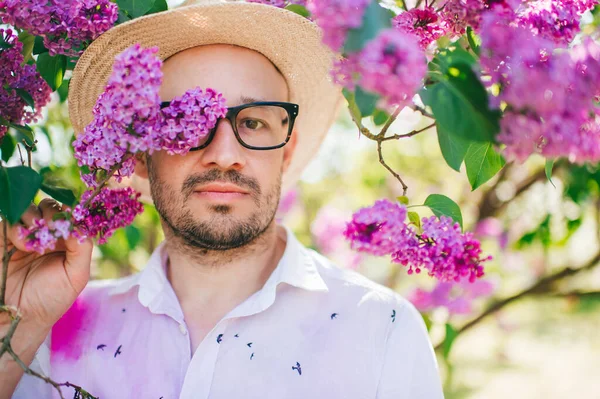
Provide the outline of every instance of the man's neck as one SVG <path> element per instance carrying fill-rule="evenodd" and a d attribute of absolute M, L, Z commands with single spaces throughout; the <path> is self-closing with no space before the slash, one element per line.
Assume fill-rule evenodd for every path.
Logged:
<path fill-rule="evenodd" d="M 190 248 L 179 242 L 177 237 L 167 237 L 166 243 L 169 260 L 167 270 L 167 276 L 177 296 L 187 319 L 192 314 L 211 312 L 210 318 L 221 318 L 251 295 L 262 288 L 281 258 L 285 249 L 285 230 L 273 224 L 257 239 L 244 247 L 225 251 L 211 251 Z"/>

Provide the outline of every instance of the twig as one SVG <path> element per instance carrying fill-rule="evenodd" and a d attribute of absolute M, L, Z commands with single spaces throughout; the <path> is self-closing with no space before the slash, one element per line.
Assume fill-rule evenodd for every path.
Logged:
<path fill-rule="evenodd" d="M 400 182 L 403 188 L 403 196 L 406 196 L 408 188 L 408 187 L 404 182 L 400 176 L 386 164 L 383 158 L 382 151 L 382 146 L 381 148 L 382 141 L 378 139 L 377 144 L 377 149 L 379 158 L 379 162 Z"/>
<path fill-rule="evenodd" d="M 491 305 L 478 316 L 468 322 L 457 330 L 456 333 L 458 335 L 468 330 L 476 325 L 484 319 L 500 310 L 506 306 L 517 300 L 530 295 L 541 293 L 552 284 L 564 278 L 569 277 L 587 270 L 594 268 L 600 260 L 600 251 L 585 265 L 579 268 L 566 268 L 561 271 L 541 279 L 530 287 L 514 295 L 498 301 Z M 437 350 L 443 346 L 443 341 L 434 347 Z"/>
<path fill-rule="evenodd" d="M 23 140 L 23 144 L 25 147 L 27 152 L 28 160 L 28 167 L 31 168 L 32 166 L 32 152 L 35 147 L 37 143 L 37 140 L 35 140 L 31 146 L 25 141 L 27 140 Z"/>
<path fill-rule="evenodd" d="M 6 305 L 5 301 L 6 287 L 7 283 L 8 267 L 10 260 L 12 256 L 16 251 L 16 247 L 13 247 L 9 252 L 8 247 L 8 240 L 7 236 L 8 230 L 6 217 L 3 222 L 3 238 L 4 242 L 2 262 L 2 280 L 0 288 L 0 307 L 4 307 Z"/>
<path fill-rule="evenodd" d="M 383 138 L 387 132 L 389 128 L 397 118 L 401 110 L 401 106 L 398 106 L 391 116 L 388 119 L 383 127 L 381 131 L 377 136 L 381 138 Z"/>
<path fill-rule="evenodd" d="M 19 143 L 18 145 L 17 143 L 17 149 L 18 149 L 21 162 L 22 165 L 26 164 L 25 163 L 25 161 L 24 161 L 20 147 Z"/>
<path fill-rule="evenodd" d="M 433 115 L 430 113 L 424 108 L 417 105 L 414 105 L 415 109 L 422 113 L 422 115 L 423 115 L 432 119 L 434 119 L 434 115 Z"/>
<path fill-rule="evenodd" d="M 415 130 L 411 132 L 404 134 L 398 135 L 398 134 L 391 136 L 386 137 L 381 139 L 381 141 L 396 140 L 394 139 L 408 138 L 416 135 L 428 130 L 436 126 L 435 122 L 423 128 L 418 130 Z"/>
<path fill-rule="evenodd" d="M 131 156 L 125 156 L 121 162 L 115 165 L 108 171 L 106 176 L 100 181 L 90 197 L 82 204 L 83 208 L 87 208 L 91 202 L 99 193 L 105 185 L 114 175 L 124 162 L 128 160 Z"/>

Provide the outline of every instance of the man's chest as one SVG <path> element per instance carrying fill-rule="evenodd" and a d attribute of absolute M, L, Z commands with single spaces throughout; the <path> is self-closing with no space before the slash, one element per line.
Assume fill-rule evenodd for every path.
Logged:
<path fill-rule="evenodd" d="M 100 398 L 172 398 L 193 399 L 342 397 L 353 398 L 374 398 L 381 366 L 380 349 L 384 342 L 376 342 L 366 328 L 364 332 L 341 321 L 326 320 L 309 323 L 292 323 L 288 320 L 277 323 L 262 323 L 249 319 L 221 321 L 208 333 L 191 356 L 189 331 L 170 320 L 139 322 L 135 330 L 125 329 L 110 337 L 97 333 L 84 344 L 87 348 L 76 362 L 63 362 L 56 358 L 51 371 L 55 379 L 72 381 Z M 103 347 L 97 347 L 100 341 L 105 342 Z"/>

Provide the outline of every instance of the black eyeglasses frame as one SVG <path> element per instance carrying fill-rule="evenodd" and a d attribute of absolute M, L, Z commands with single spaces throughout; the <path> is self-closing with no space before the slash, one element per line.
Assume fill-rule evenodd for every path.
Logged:
<path fill-rule="evenodd" d="M 271 150 L 280 148 L 286 145 L 290 140 L 296 118 L 299 112 L 299 105 L 294 103 L 273 101 L 261 101 L 259 102 L 254 102 L 232 107 L 227 107 L 227 112 L 224 118 L 220 118 L 217 122 L 217 125 L 220 121 L 220 119 L 225 119 L 229 120 L 237 140 L 243 147 L 254 150 Z M 289 129 L 285 141 L 278 145 L 266 147 L 258 147 L 249 145 L 243 142 L 243 141 L 239 135 L 235 121 L 238 114 L 243 110 L 255 106 L 279 106 L 288 112 L 289 120 Z M 217 130 L 216 126 L 210 131 L 206 142 L 200 146 L 192 148 L 190 151 L 196 151 L 206 148 L 212 141 Z M 170 106 L 170 101 L 160 103 L 161 109 Z"/>

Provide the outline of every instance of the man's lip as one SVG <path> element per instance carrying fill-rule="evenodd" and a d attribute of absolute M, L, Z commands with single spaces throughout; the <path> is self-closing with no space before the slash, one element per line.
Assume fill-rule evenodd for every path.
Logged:
<path fill-rule="evenodd" d="M 212 192 L 217 193 L 229 193 L 248 194 L 247 190 L 244 190 L 238 186 L 232 184 L 226 183 L 212 183 L 200 187 L 195 190 L 196 192 L 200 193 L 204 192 L 208 193 Z"/>

